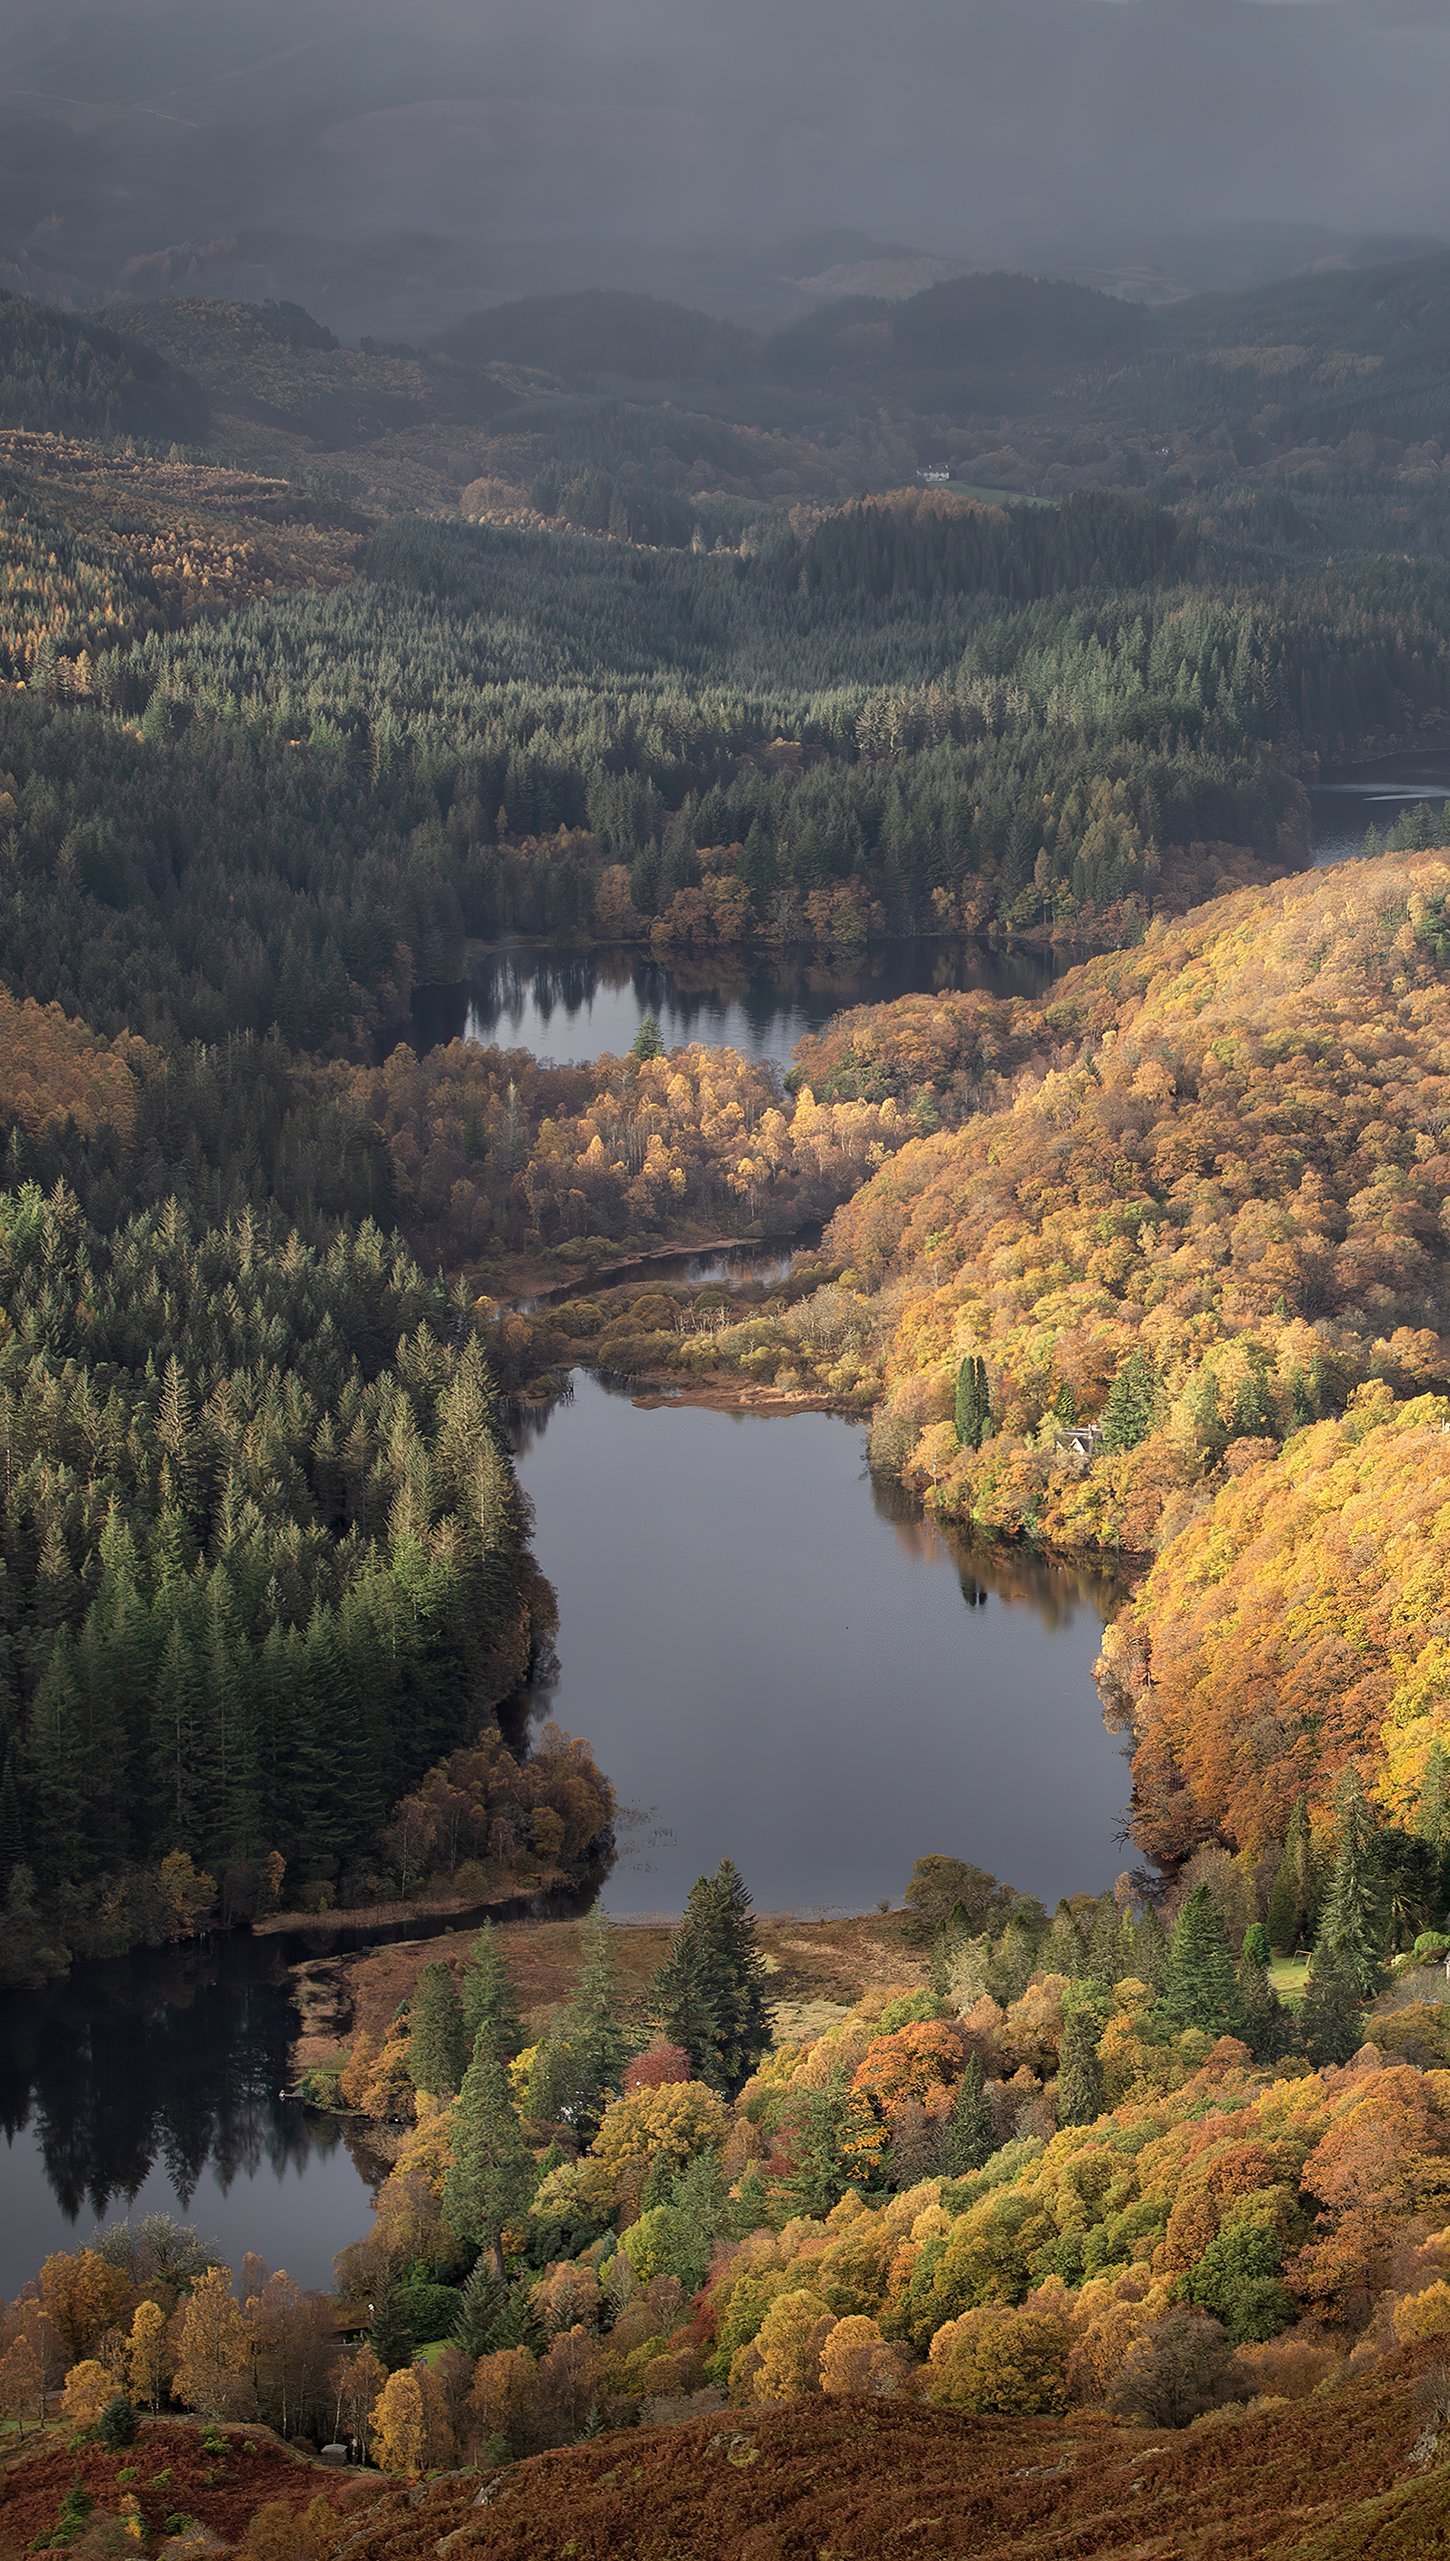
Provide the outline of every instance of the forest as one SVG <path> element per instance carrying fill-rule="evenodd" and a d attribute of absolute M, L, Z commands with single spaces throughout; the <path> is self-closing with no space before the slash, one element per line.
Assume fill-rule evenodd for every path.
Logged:
<path fill-rule="evenodd" d="M 1417 2382 L 1450 2338 L 1446 2011 L 1425 1992 L 1450 1943 L 1423 1922 L 1444 1901 L 1444 1849 L 1418 1868 L 1360 1794 L 1340 1789 L 1330 1861 L 1294 1871 L 1308 1904 L 1275 1883 L 1288 1943 L 1314 1942 L 1307 1984 L 1281 1999 L 1244 1863 L 1201 1858 L 1171 1927 L 1129 1886 L 1046 1910 L 980 1870 L 939 1856 L 917 1862 L 898 1923 L 901 1977 L 797 2036 L 776 2026 L 749 1892 L 729 1861 L 696 1884 L 655 1977 L 626 1998 L 618 1929 L 598 1917 L 584 1928 L 581 1969 L 565 2001 L 525 2015 L 495 1932 L 411 1949 L 410 1989 L 395 2013 L 310 2075 L 311 2098 L 393 2130 L 393 2155 L 370 2233 L 339 2260 L 337 2295 L 309 2294 L 255 2256 L 232 2278 L 189 2230 L 155 2216 L 55 2254 L 0 2317 L 0 2409 L 23 2434 L 58 2394 L 78 2530 L 133 2516 L 160 2524 L 165 2488 L 131 2450 L 169 2445 L 167 2413 L 199 2417 L 239 2555 L 391 2548 L 391 2490 L 435 2475 L 437 2495 L 529 2495 L 509 2466 L 613 2428 L 713 2419 L 729 2429 L 788 2408 L 806 2434 L 844 2402 L 860 2426 L 917 2412 L 1087 2430 L 1100 2455 L 1192 2430 L 1196 2459 L 1253 2471 L 1239 2425 L 1335 2409 L 1379 2379 L 1413 2421 Z M 352 2442 L 374 2468 L 356 2487 L 305 2473 L 286 2499 L 239 2500 L 237 2428 L 258 2422 L 292 2440 Z M 356 2543 L 365 2491 L 379 2541 Z"/>
<path fill-rule="evenodd" d="M 545 297 L 456 324 L 432 346 L 349 346 L 292 306 L 117 303 L 97 320 L 0 299 L 0 1987 L 236 1924 L 446 1897 L 594 1901 L 624 1818 L 586 1739 L 526 1723 L 558 1617 L 509 1452 L 506 1394 L 551 1395 L 570 1364 L 743 1402 L 823 1403 L 863 1417 L 873 1461 L 931 1516 L 983 1540 L 1111 1562 L 1125 1595 L 1101 1688 L 1131 1747 L 1141 1870 L 1051 1910 L 945 1852 L 918 1861 L 898 1918 L 899 1974 L 848 2000 L 777 2004 L 747 1892 L 730 1862 L 698 1882 L 654 1980 L 627 1988 L 619 1934 L 596 1915 L 561 1998 L 526 2002 L 490 1929 L 408 1951 L 408 1988 L 310 2056 L 304 2101 L 380 2147 L 373 2228 L 344 2253 L 330 2296 L 256 2260 L 230 2272 L 189 2232 L 134 2222 L 53 2255 L 0 2316 L 0 2423 L 38 2449 L 31 2547 L 102 2553 L 177 2535 L 193 2511 L 244 2561 L 365 2561 L 352 2483 L 300 2466 L 238 2488 L 267 2429 L 302 2447 L 334 2437 L 371 2456 L 378 2554 L 472 2530 L 451 2475 L 487 2473 L 524 2519 L 535 2457 L 582 2481 L 600 2430 L 711 2424 L 747 2452 L 785 2418 L 824 2445 L 843 2405 L 934 2461 L 940 2422 L 1022 2439 L 1021 2477 L 1058 2479 L 1063 2445 L 1340 2481 L 1341 2506 L 1399 2496 L 1408 2536 L 1427 2528 L 1413 2430 L 1450 2341 L 1450 1715 L 1446 1715 L 1450 864 L 1428 808 L 1333 872 L 1307 870 L 1308 785 L 1331 762 L 1433 738 L 1450 711 L 1435 259 L 1147 313 L 1082 287 L 969 278 L 887 306 L 856 297 L 773 338 L 631 297 Z M 805 1040 L 788 1072 L 651 1028 L 578 1067 L 470 1041 L 427 1047 L 414 999 L 456 982 L 470 942 L 853 956 L 902 933 L 1028 941 L 1064 965 L 1038 997 L 924 994 L 854 1011 Z M 609 1267 L 671 1247 L 816 1238 L 786 1279 L 724 1293 Z M 1349 2498 L 1314 2431 L 1362 2408 L 1385 2469 Z"/>

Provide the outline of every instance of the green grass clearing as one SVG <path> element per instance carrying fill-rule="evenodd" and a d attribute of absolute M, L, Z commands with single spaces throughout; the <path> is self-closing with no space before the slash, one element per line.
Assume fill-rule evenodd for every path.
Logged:
<path fill-rule="evenodd" d="M 1274 1990 L 1281 2000 L 1295 2005 L 1303 1999 L 1306 1987 L 1310 1960 L 1306 1955 L 1293 1957 L 1274 1957 L 1269 1965 L 1269 1979 Z"/>

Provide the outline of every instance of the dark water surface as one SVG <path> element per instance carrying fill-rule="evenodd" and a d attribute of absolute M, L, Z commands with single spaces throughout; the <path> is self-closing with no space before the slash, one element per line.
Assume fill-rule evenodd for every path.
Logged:
<path fill-rule="evenodd" d="M 1438 812 L 1450 798 L 1450 746 L 1434 750 L 1420 750 L 1330 772 L 1310 792 L 1314 868 L 1324 868 L 1361 854 L 1366 833 L 1373 826 L 1384 836 L 1406 810 L 1426 801 Z"/>
<path fill-rule="evenodd" d="M 422 1049 L 457 1037 L 523 1049 L 562 1065 L 627 1052 L 647 1014 L 655 1016 L 666 1048 L 691 1042 L 734 1047 L 750 1057 L 788 1066 L 795 1044 L 848 1006 L 888 1001 L 909 993 L 974 988 L 1005 996 L 1037 996 L 1067 963 L 1052 954 L 922 938 L 890 940 L 845 967 L 793 956 L 662 960 L 637 950 L 595 951 L 523 945 L 478 954 L 465 986 L 423 991 L 415 1004 L 415 1039 Z"/>
<path fill-rule="evenodd" d="M 81 2245 L 98 2224 L 161 2209 L 193 2223 L 234 2268 L 251 2248 L 304 2284 L 330 2286 L 334 2254 L 368 2228 L 371 2190 L 336 2125 L 283 2096 L 297 2022 L 286 1969 L 305 1949 L 288 1939 L 231 1937 L 176 1953 L 148 1953 L 85 1968 L 45 1992 L 0 2000 L 0 2295 L 11 2296 L 50 2250 Z"/>
<path fill-rule="evenodd" d="M 536 1553 L 559 1594 L 561 1676 L 548 1704 L 567 1730 L 588 1736 L 632 1819 L 604 1900 L 620 1916 L 677 1911 L 694 1879 L 729 1853 L 763 1909 L 870 1909 L 881 1896 L 899 1899 L 916 1856 L 937 1851 L 963 1856 L 1044 1897 L 1107 1887 L 1131 1857 L 1121 1841 L 1129 1778 L 1120 1740 L 1105 1730 L 1092 1670 L 1113 1588 L 1101 1579 L 1030 1560 L 960 1551 L 867 1473 L 862 1429 L 833 1416 L 744 1417 L 685 1407 L 644 1410 L 581 1372 L 567 1401 L 527 1431 L 519 1471 L 537 1512 Z"/>

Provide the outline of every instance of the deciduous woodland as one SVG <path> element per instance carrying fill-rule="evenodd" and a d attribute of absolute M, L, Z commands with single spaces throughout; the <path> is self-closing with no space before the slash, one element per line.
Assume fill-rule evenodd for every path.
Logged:
<path fill-rule="evenodd" d="M 1101 1684 L 1134 1749 L 1133 1849 L 1115 1891 L 1045 1906 L 966 1862 L 939 1807 L 870 1983 L 782 2002 L 734 1865 L 701 1879 L 648 1981 L 596 1913 L 568 1980 L 525 1998 L 491 1929 L 395 1951 L 386 2005 L 355 1996 L 299 2085 L 384 2164 L 374 2212 L 322 2296 L 154 2218 L 55 2251 L 0 2316 L 0 2422 L 36 2447 L 4 2477 L 1 2548 L 124 2552 L 207 2528 L 240 2561 L 390 2561 L 441 2548 L 555 2559 L 562 2501 L 580 2554 L 694 2555 L 725 2504 L 749 2561 L 823 2547 L 822 2467 L 851 2484 L 857 2551 L 957 2549 L 1123 2551 L 1149 2494 L 1186 2554 L 1315 2561 L 1439 2548 L 1450 2331 L 1450 1714 L 1445 1635 L 1450 1476 L 1450 860 L 1428 808 L 1356 863 L 1310 873 L 1306 787 L 1326 761 L 1424 741 L 1450 713 L 1442 260 L 1144 313 L 1084 288 L 972 277 L 896 305 L 845 303 L 772 340 L 647 301 L 568 295 L 477 316 L 429 348 L 342 347 L 302 311 L 193 300 L 80 317 L 0 300 L 0 1986 L 204 1931 L 383 1900 L 591 1905 L 615 1855 L 615 1791 L 587 1742 L 523 1713 L 559 1629 L 507 1441 L 505 1393 L 554 1396 L 571 1362 L 728 1401 L 825 1402 L 869 1419 L 873 1466 L 973 1536 L 1124 1568 Z M 779 1071 L 701 1043 L 558 1067 L 516 1048 L 414 1045 L 417 992 L 458 983 L 470 940 L 532 936 L 690 956 L 852 952 L 894 933 L 1032 939 L 1063 972 L 1041 998 L 935 993 L 839 1015 Z M 808 1256 L 734 1294 L 608 1278 L 634 1256 L 811 1235 Z M 903 485 L 935 441 L 990 498 Z M 372 2459 L 361 2484 L 309 2465 L 331 2440 Z M 646 2485 L 621 2545 L 621 2482 Z"/>

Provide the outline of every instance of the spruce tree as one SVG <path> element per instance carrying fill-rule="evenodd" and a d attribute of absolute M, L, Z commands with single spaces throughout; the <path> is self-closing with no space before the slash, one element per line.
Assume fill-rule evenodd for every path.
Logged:
<path fill-rule="evenodd" d="M 963 1357 L 958 1372 L 955 1403 L 955 1430 L 959 1446 L 979 1448 L 991 1429 L 990 1390 L 985 1362 L 979 1354 Z"/>
<path fill-rule="evenodd" d="M 503 2278 L 481 2254 L 464 2285 L 452 2334 L 453 2345 L 475 2360 L 505 2343 L 500 2336 L 509 2301 L 509 2288 Z"/>
<path fill-rule="evenodd" d="M 1422 1838 L 1442 1853 L 1450 1841 L 1450 1757 L 1437 1739 L 1431 1744 L 1418 1797 L 1416 1828 Z"/>
<path fill-rule="evenodd" d="M 1095 2009 L 1083 2000 L 1072 2004 L 1065 2013 L 1060 2048 L 1056 2100 L 1057 2124 L 1062 2127 L 1092 2124 L 1103 2113 L 1105 2102 L 1103 2073 L 1098 2051 L 1102 2023 Z"/>
<path fill-rule="evenodd" d="M 1361 1998 L 1369 2001 L 1383 1988 L 1386 1933 L 1385 1899 L 1373 1820 L 1358 1774 L 1350 1770 L 1340 1791 L 1340 1836 L 1338 1852 L 1323 1905 L 1316 1944 L 1338 1955 L 1350 1970 Z"/>
<path fill-rule="evenodd" d="M 1291 2049 L 1292 2033 L 1286 2013 L 1273 1988 L 1268 1972 L 1269 1946 L 1265 1925 L 1255 1924 L 1246 1932 L 1237 1974 L 1242 2017 L 1240 2031 L 1256 2063 L 1274 2062 Z"/>
<path fill-rule="evenodd" d="M 842 2160 L 842 2141 L 846 2125 L 849 2091 L 845 2070 L 838 2067 L 831 2072 L 823 2088 L 808 2094 L 794 2131 L 792 2169 L 782 2188 L 792 2213 L 822 2218 L 828 2215 L 850 2184 Z"/>
<path fill-rule="evenodd" d="M 412 2328 L 395 2285 L 390 2283 L 375 2300 L 370 2331 L 370 2342 L 374 2352 L 387 2372 L 393 2372 L 411 2364 L 415 2343 Z"/>
<path fill-rule="evenodd" d="M 1160 2005 L 1176 2027 L 1199 2029 L 1212 2036 L 1238 2032 L 1242 2017 L 1234 1964 L 1222 1917 L 1206 1881 L 1193 1888 L 1177 1918 L 1169 1947 Z"/>
<path fill-rule="evenodd" d="M 942 2150 L 943 2175 L 952 2178 L 963 2177 L 981 2168 L 998 2147 L 991 2113 L 986 2097 L 983 2068 L 978 2053 L 969 2054 L 944 2130 Z"/>
<path fill-rule="evenodd" d="M 523 2021 L 493 1926 L 485 1922 L 475 1937 L 464 1970 L 461 1989 L 462 2020 L 467 2054 L 471 2054 L 481 2031 L 485 2031 L 503 2063 L 514 2060 L 526 2043 Z"/>
<path fill-rule="evenodd" d="M 1347 2063 L 1364 2040 L 1364 2019 L 1358 1984 L 1351 1965 L 1337 1950 L 1320 1944 L 1312 1959 L 1294 2043 L 1318 2067 Z"/>
<path fill-rule="evenodd" d="M 452 2160 L 445 2177 L 443 2195 L 444 2215 L 457 2236 L 487 2252 L 495 2272 L 502 2274 L 502 2237 L 506 2225 L 525 2207 L 533 2185 L 532 2162 L 521 2133 L 505 2069 L 495 2050 L 481 2031 L 454 2109 L 451 2128 Z"/>
<path fill-rule="evenodd" d="M 662 2032 L 689 2054 L 694 2075 L 732 2099 L 769 2048 L 771 2032 L 764 1972 L 749 1895 L 732 1861 L 725 1859 L 713 1878 L 700 1878 L 690 1892 L 684 1915 L 655 1984 L 654 2005 Z"/>
<path fill-rule="evenodd" d="M 1318 1899 L 1318 1882 L 1306 1801 L 1301 1794 L 1292 1808 L 1283 1851 L 1270 1898 L 1267 1926 L 1272 1947 L 1282 1954 L 1292 1954 L 1312 1934 Z"/>
<path fill-rule="evenodd" d="M 1138 1446 L 1152 1430 L 1157 1410 L 1159 1385 L 1156 1373 L 1142 1350 L 1134 1350 L 1120 1369 L 1106 1400 L 1101 1421 L 1101 1444 L 1106 1452 L 1123 1452 Z"/>
<path fill-rule="evenodd" d="M 560 2033 L 570 2059 L 568 2108 L 571 2122 L 577 2130 L 589 2133 L 597 2128 L 608 2095 L 617 2088 L 632 2043 L 620 2022 L 620 1998 L 614 1926 L 602 1911 L 595 1909 L 584 1929 L 584 1967 Z"/>
<path fill-rule="evenodd" d="M 460 1996 L 449 1968 L 439 1961 L 423 1967 L 415 1985 L 409 2012 L 408 2066 L 415 2090 L 439 2100 L 453 2098 L 460 2088 L 467 2060 Z"/>
<path fill-rule="evenodd" d="M 12 1747 L 5 1752 L 3 1775 L 0 1779 L 0 1891 L 6 1886 L 15 1867 L 23 1861 L 25 1854 L 24 1826 Z"/>

